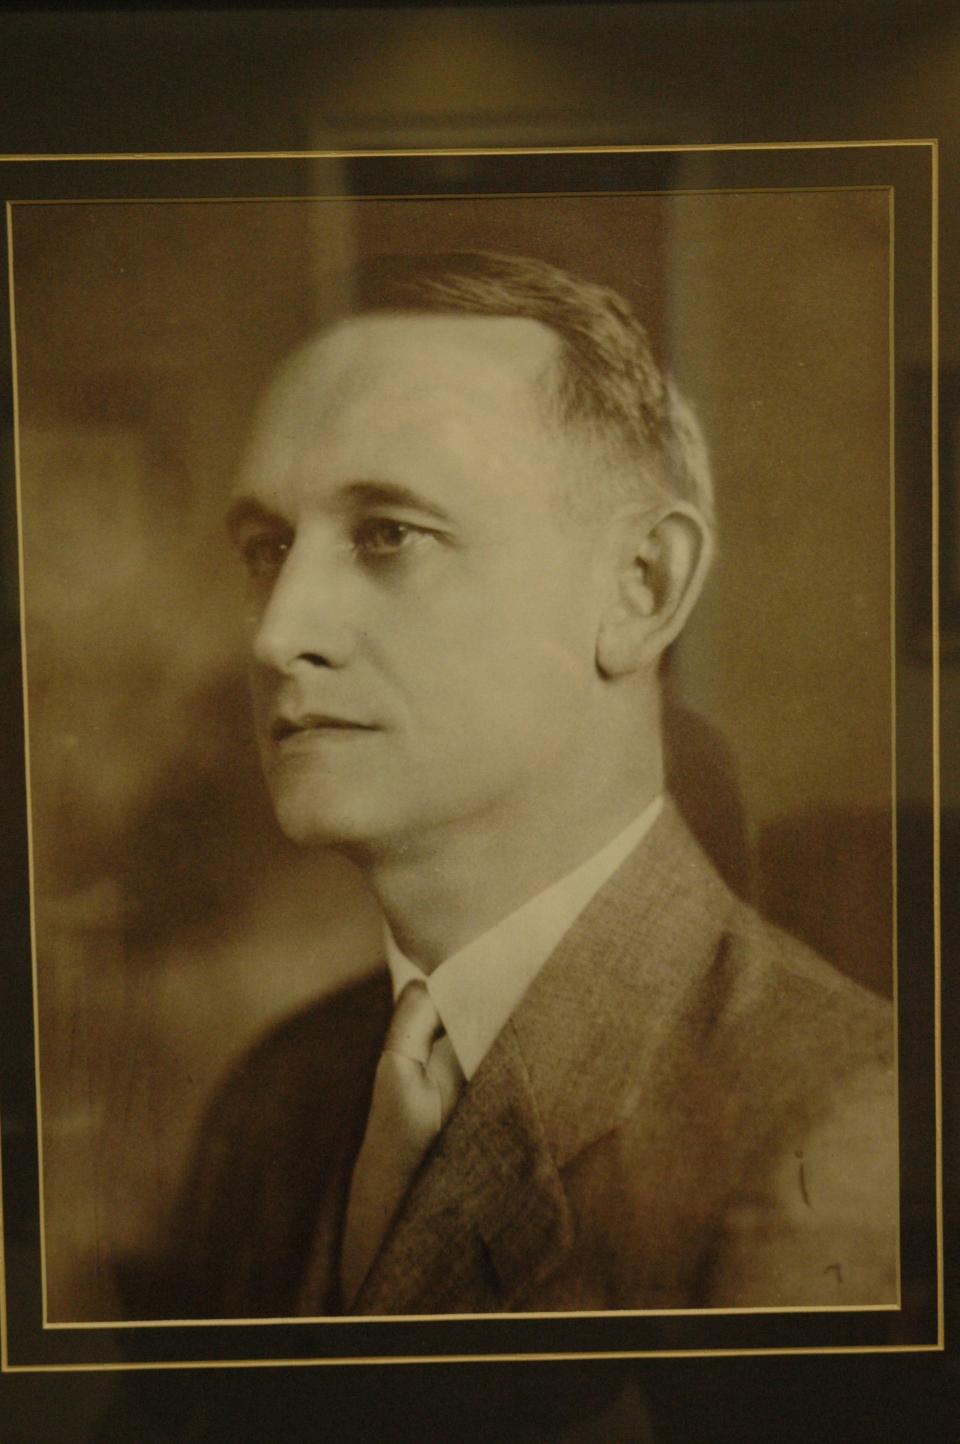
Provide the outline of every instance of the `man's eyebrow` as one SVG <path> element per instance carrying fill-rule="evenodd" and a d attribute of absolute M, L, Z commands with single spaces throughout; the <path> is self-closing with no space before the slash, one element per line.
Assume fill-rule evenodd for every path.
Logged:
<path fill-rule="evenodd" d="M 377 481 L 360 480 L 345 484 L 338 492 L 337 501 L 351 508 L 366 509 L 385 506 L 419 511 L 442 522 L 449 522 L 451 518 L 448 513 L 417 491 L 399 484 Z M 248 528 L 264 528 L 287 531 L 292 529 L 289 521 L 253 497 L 240 495 L 229 507 L 225 519 L 228 532 L 235 539 Z"/>
<path fill-rule="evenodd" d="M 342 498 L 357 507 L 393 506 L 419 511 L 444 522 L 451 521 L 448 513 L 416 491 L 396 483 L 361 480 L 346 484 L 341 491 Z"/>
<path fill-rule="evenodd" d="M 266 527 L 277 530 L 289 530 L 289 524 L 280 516 L 251 497 L 240 496 L 230 505 L 225 518 L 227 530 L 232 537 L 237 538 L 246 528 L 257 527 Z"/>

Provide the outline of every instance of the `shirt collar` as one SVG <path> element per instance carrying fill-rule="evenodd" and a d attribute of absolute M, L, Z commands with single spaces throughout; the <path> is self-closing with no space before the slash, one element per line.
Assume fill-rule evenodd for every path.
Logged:
<path fill-rule="evenodd" d="M 623 831 L 579 867 L 538 894 L 445 960 L 428 976 L 399 950 L 388 927 L 384 927 L 386 952 L 395 1000 L 410 980 L 425 982 L 467 1081 L 473 1076 L 495 1039 L 535 977 L 581 911 L 648 832 L 663 808 L 663 795 L 658 795 Z"/>

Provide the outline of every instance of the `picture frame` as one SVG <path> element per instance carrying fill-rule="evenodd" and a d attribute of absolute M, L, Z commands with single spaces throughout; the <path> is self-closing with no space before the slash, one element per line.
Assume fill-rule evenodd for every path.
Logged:
<path fill-rule="evenodd" d="M 958 544 L 957 539 L 958 506 L 956 480 L 958 448 L 956 415 L 958 392 L 960 385 L 956 372 L 950 370 L 942 377 L 940 395 L 941 399 L 943 444 L 942 461 L 944 478 L 942 587 L 943 591 L 941 606 L 942 628 L 941 645 L 951 653 L 955 650 L 959 616 L 956 577 Z"/>
<path fill-rule="evenodd" d="M 772 192 L 802 194 L 877 188 L 893 195 L 892 336 L 890 370 L 896 402 L 891 436 L 896 516 L 907 517 L 911 559 L 920 563 L 909 625 L 899 596 L 903 570 L 895 571 L 898 776 L 924 779 L 906 804 L 898 799 L 896 904 L 900 954 L 911 958 L 910 976 L 898 973 L 903 1167 L 901 1206 L 908 1220 L 899 1310 L 813 1318 L 783 1311 L 758 1317 L 365 1321 L 363 1347 L 357 1347 L 357 1324 L 325 1326 L 320 1348 L 314 1331 L 294 1324 L 199 1325 L 178 1329 L 141 1319 L 128 1328 L 117 1318 L 51 1328 L 38 1305 L 46 1266 L 40 1240 L 37 1075 L 32 1054 L 43 1042 L 34 969 L 35 891 L 29 884 L 26 811 L 14 809 L 18 861 L 8 909 L 12 958 L 31 961 L 28 983 L 16 966 L 5 976 L 4 1181 L 5 1272 L 4 1363 L 5 1372 L 222 1368 L 328 1363 L 360 1365 L 537 1361 L 624 1362 L 755 1354 L 940 1353 L 944 1346 L 943 1204 L 941 1195 L 940 948 L 937 878 L 935 683 L 918 669 L 905 693 L 900 660 L 914 635 L 928 637 L 931 657 L 941 639 L 936 587 L 936 392 L 902 386 L 897 363 L 899 327 L 913 356 L 928 342 L 930 376 L 937 376 L 936 313 L 928 307 L 937 285 L 938 158 L 936 141 L 911 138 L 878 142 L 736 142 L 702 145 L 419 147 L 408 153 L 360 147 L 142 157 L 11 158 L 2 167 L 9 216 L 24 216 L 21 206 L 167 204 L 256 202 L 281 206 L 292 196 L 375 199 L 557 196 Z M 160 377 L 149 369 L 126 376 L 120 402 L 108 366 L 101 376 L 115 407 L 103 446 L 132 466 L 122 427 L 149 438 L 151 474 L 163 473 L 173 491 L 186 485 L 191 461 L 163 447 L 189 380 L 168 364 Z M 13 719 L 12 766 L 17 773 L 18 669 L 14 667 L 4 695 Z M 69 401 L 89 416 L 104 404 L 95 392 Z M 5 566 L 8 597 L 24 546 Z M 15 300 L 19 248 L 15 246 L 10 288 Z M 160 526 L 158 516 L 135 521 L 140 530 Z M 103 474 L 99 451 L 83 468 Z M 943 593 L 943 621 L 950 616 L 950 594 Z"/>

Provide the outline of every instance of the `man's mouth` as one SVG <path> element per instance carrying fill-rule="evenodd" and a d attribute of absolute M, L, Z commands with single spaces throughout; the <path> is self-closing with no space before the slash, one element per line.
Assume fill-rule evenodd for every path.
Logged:
<path fill-rule="evenodd" d="M 281 716 L 273 721 L 270 730 L 270 736 L 277 745 L 295 737 L 334 732 L 367 732 L 379 730 L 376 726 L 351 719 L 328 714 L 317 714 L 309 713 L 290 718 Z"/>

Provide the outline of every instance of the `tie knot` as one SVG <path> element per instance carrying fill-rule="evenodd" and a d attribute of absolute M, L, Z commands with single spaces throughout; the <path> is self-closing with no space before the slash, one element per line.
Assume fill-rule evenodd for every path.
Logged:
<path fill-rule="evenodd" d="M 442 1029 L 440 1017 L 424 983 L 412 980 L 404 987 L 396 1004 L 383 1051 L 410 1059 L 426 1066 L 429 1060 L 432 1047 Z"/>

